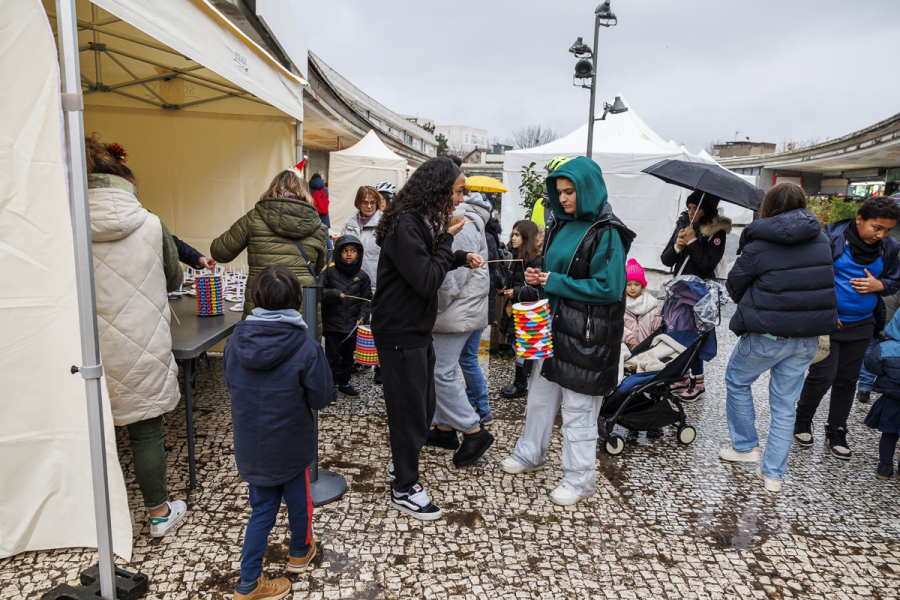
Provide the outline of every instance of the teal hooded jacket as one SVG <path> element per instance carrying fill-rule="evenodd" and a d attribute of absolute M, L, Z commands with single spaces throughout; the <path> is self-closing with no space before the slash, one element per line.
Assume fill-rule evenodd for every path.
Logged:
<path fill-rule="evenodd" d="M 590 279 L 574 279 L 567 275 L 571 261 L 591 225 L 606 216 L 614 218 L 608 203 L 608 193 L 601 169 L 591 158 L 577 157 L 558 168 L 547 179 L 547 189 L 550 206 L 558 222 L 559 229 L 549 247 L 545 248 L 546 267 L 550 274 L 545 285 L 545 295 L 549 300 L 551 315 L 555 309 L 560 296 L 594 306 L 610 304 L 621 299 L 624 293 L 626 282 L 625 266 L 627 254 L 620 235 L 630 235 L 629 246 L 634 234 L 624 228 L 614 228 L 604 233 L 590 262 Z M 576 211 L 574 215 L 566 213 L 559 199 L 556 181 L 563 177 L 572 181 L 576 190 Z"/>

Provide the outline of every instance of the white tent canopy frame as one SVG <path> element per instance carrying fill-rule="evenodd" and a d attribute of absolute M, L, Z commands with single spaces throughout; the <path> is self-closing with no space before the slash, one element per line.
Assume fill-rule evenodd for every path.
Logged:
<path fill-rule="evenodd" d="M 370 130 L 359 142 L 348 148 L 330 153 L 328 185 L 330 199 L 329 212 L 332 231 L 340 232 L 346 220 L 351 217 L 355 209 L 353 203 L 359 187 L 364 185 L 371 186 L 386 180 L 400 188 L 408 179 L 408 161 L 385 145 L 374 130 Z"/>
<path fill-rule="evenodd" d="M 678 214 L 683 208 L 684 191 L 640 171 L 665 159 L 685 159 L 684 151 L 662 139 L 645 124 L 624 98 L 620 96 L 630 110 L 617 114 L 608 114 L 605 120 L 597 120 L 594 127 L 593 159 L 602 169 L 612 207 L 619 218 L 638 235 L 629 253 L 646 268 L 664 270 L 659 257 L 674 228 Z M 521 170 L 533 162 L 535 170 L 543 173 L 544 166 L 553 158 L 559 156 L 572 157 L 585 156 L 588 126 L 586 124 L 573 132 L 544 146 L 507 152 L 504 164 L 503 183 L 510 191 L 504 194 L 501 209 L 501 222 L 505 236 L 510 234 L 514 223 L 525 215 L 518 189 L 522 179 Z"/>
<path fill-rule="evenodd" d="M 4 494 L 22 506 L 17 489 L 30 491 L 27 523 L 33 524 L 22 539 L 3 539 L 3 546 L 18 551 L 97 544 L 100 561 L 101 597 L 114 599 L 113 538 L 117 540 L 116 553 L 129 557 L 131 536 L 124 487 L 117 460 L 99 354 L 84 149 L 84 100 L 95 115 L 185 114 L 200 109 L 226 117 L 249 118 L 303 119 L 302 79 L 286 71 L 258 47 L 247 40 L 205 0 L 155 0 L 152 4 L 125 0 L 97 0 L 94 6 L 84 0 L 55 0 L 55 11 L 51 0 L 0 0 L 0 20 L 7 26 L 18 18 L 27 19 L 32 41 L 43 27 L 49 28 L 47 12 L 53 15 L 58 36 L 61 83 L 56 87 L 55 57 L 49 52 L 34 60 L 35 50 L 9 45 L 0 45 L 0 75 L 15 73 L 21 81 L 3 80 L 5 89 L 16 89 L 28 77 L 28 88 L 39 94 L 28 115 L 15 130 L 19 138 L 3 140 L 0 166 L 18 174 L 0 185 L 11 183 L 12 196 L 2 198 L 0 224 L 19 223 L 24 231 L 39 229 L 24 248 L 10 247 L 0 258 L 6 266 L 39 265 L 38 258 L 52 253 L 61 275 L 51 280 L 59 292 L 40 303 L 35 301 L 36 275 L 20 286 L 15 283 L 0 296 L 0 316 L 6 321 L 15 316 L 43 321 L 14 357 L 7 352 L 5 362 L 22 369 L 15 380 L 43 382 L 43 394 L 28 385 L 22 401 L 42 408 L 44 419 L 28 430 L 29 439 L 51 440 L 60 423 L 46 415 L 71 414 L 74 376 L 68 372 L 73 362 L 86 382 L 81 400 L 89 410 L 83 424 L 74 417 L 67 424 L 71 450 L 55 462 L 78 482 L 86 480 L 86 455 L 75 442 L 89 440 L 95 523 L 82 519 L 73 520 L 65 509 L 51 510 L 59 500 L 78 507 L 84 499 L 72 484 L 66 490 L 40 487 L 63 484 L 35 471 Z M 29 218 L 29 199 L 42 192 L 48 200 L 41 207 L 62 201 L 71 209 L 71 220 L 60 228 L 58 219 Z M 173 80 L 194 84 L 204 90 L 185 102 L 167 102 L 170 91 L 152 85 Z M 48 328 L 78 298 L 77 318 L 68 320 L 65 334 Z M 94 68 L 102 77 L 91 78 L 80 69 L 79 50 L 93 50 Z M 22 524 L 12 506 L 4 505 L 4 529 Z M 98 16 L 97 6 L 112 13 L 112 17 L 81 19 L 80 35 L 76 10 Z M 52 335 L 64 352 L 45 352 L 42 336 Z M 14 438 L 0 433 L 0 448 L 15 457 Z M 79 336 L 82 359 L 70 356 L 74 339 L 63 335 Z M 99 46 L 98 35 L 115 37 L 117 46 Z M 121 69 L 115 79 L 103 78 L 104 69 Z M 84 525 L 96 526 L 96 538 L 89 540 Z M 36 66 L 30 70 L 6 68 L 21 63 Z M 74 257 L 74 271 L 66 266 L 66 253 Z M 32 423 L 6 421 L 5 426 L 18 427 Z M 48 510 L 32 515 L 35 503 Z M 50 148 L 56 145 L 56 162 L 47 145 L 49 131 Z M 34 370 L 51 368 L 44 378 Z M 66 394 L 51 393 L 64 384 Z M 86 45 L 78 35 L 95 38 Z M 81 334 L 70 332 L 78 321 Z M 278 155 L 274 163 L 291 162 Z M 61 369 L 68 379 L 56 380 Z M 23 361 L 35 368 L 20 368 Z M 124 525 L 118 510 L 124 509 Z"/>

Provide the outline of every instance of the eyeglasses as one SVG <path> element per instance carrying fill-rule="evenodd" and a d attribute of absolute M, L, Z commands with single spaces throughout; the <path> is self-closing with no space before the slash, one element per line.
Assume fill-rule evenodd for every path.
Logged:
<path fill-rule="evenodd" d="M 374 201 L 362 201 L 360 204 L 364 206 L 377 206 L 378 203 Z"/>

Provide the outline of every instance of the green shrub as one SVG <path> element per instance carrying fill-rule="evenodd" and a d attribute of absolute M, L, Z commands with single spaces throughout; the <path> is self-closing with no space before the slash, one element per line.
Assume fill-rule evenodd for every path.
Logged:
<path fill-rule="evenodd" d="M 536 163 L 532 162 L 521 170 L 522 178 L 522 182 L 518 187 L 522 200 L 522 205 L 526 210 L 526 214 L 525 219 L 530 219 L 535 203 L 541 200 L 545 183 L 545 179 L 540 172 L 533 170 Z"/>
<path fill-rule="evenodd" d="M 819 220 L 823 227 L 838 221 L 855 217 L 857 213 L 859 205 L 857 201 L 841 196 L 814 196 L 809 199 L 808 208 Z"/>

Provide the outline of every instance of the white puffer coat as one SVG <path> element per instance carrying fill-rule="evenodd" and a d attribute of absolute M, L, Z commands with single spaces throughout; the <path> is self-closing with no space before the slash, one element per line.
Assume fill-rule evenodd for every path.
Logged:
<path fill-rule="evenodd" d="M 361 241 L 364 250 L 362 268 L 370 278 L 373 295 L 376 287 L 377 270 L 381 249 L 376 242 L 375 230 L 383 214 L 381 210 L 377 210 L 363 228 L 359 227 L 358 219 L 359 211 L 357 210 L 345 223 L 342 229 L 341 236 L 350 235 L 354 236 Z"/>
<path fill-rule="evenodd" d="M 438 293 L 438 313 L 433 332 L 438 333 L 455 333 L 470 332 L 486 328 L 488 321 L 488 295 L 490 291 L 490 277 L 488 264 L 478 269 L 458 268 L 448 273 Z M 488 251 L 485 230 L 486 224 L 490 217 L 490 212 L 480 193 L 475 192 L 466 196 L 464 203 L 457 208 L 456 214 L 462 213 L 466 221 L 475 221 L 465 225 L 460 233 L 455 236 L 452 247 L 454 252 L 462 250 L 479 254 L 486 259 Z"/>
<path fill-rule="evenodd" d="M 93 259 L 101 358 L 107 379 L 115 425 L 120 426 L 156 417 L 172 410 L 178 402 L 180 395 L 177 379 L 177 367 L 173 354 L 163 257 L 163 229 L 159 219 L 147 211 L 127 188 L 128 183 L 119 178 L 106 177 L 119 186 L 89 189 Z"/>

